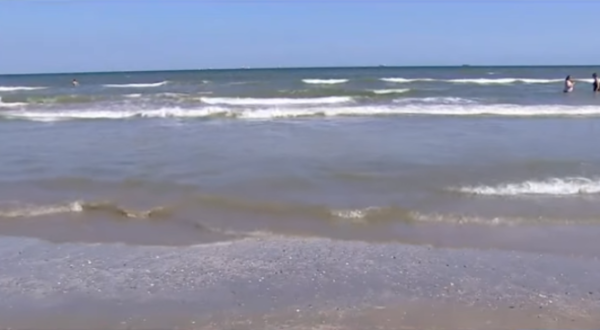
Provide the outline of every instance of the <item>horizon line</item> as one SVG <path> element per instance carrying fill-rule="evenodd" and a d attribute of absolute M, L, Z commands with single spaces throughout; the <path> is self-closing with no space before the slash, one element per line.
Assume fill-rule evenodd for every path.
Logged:
<path fill-rule="evenodd" d="M 540 68 L 567 67 L 571 68 L 600 66 L 596 64 L 566 65 L 555 64 L 547 65 L 532 65 L 528 64 L 506 65 L 474 65 L 465 64 L 461 65 L 379 65 L 357 66 L 300 66 L 278 67 L 235 67 L 213 68 L 191 69 L 161 69 L 139 70 L 96 71 L 51 72 L 23 73 L 0 73 L 0 76 L 19 76 L 42 75 L 81 75 L 102 74 L 125 73 L 157 73 L 172 72 L 231 71 L 245 70 L 249 71 L 272 70 L 291 70 L 332 69 L 336 70 L 343 69 L 378 69 L 401 68 L 420 69 L 449 68 L 514 68 L 531 67 Z"/>

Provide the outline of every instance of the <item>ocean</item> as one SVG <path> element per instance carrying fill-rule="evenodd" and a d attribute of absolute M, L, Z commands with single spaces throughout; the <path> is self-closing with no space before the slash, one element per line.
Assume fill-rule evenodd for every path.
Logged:
<path fill-rule="evenodd" d="M 326 239 L 341 244 L 399 244 L 416 247 L 511 251 L 546 254 L 558 258 L 598 257 L 600 250 L 600 95 L 592 93 L 591 76 L 599 68 L 589 67 L 388 67 L 364 68 L 253 69 L 24 75 L 0 75 L 0 231 L 10 244 L 16 244 L 11 237 L 68 246 L 73 244 L 111 251 L 117 246 L 148 247 L 162 246 L 183 255 L 192 247 L 256 240 Z M 573 93 L 563 94 L 563 81 L 568 74 L 577 82 Z M 538 268 L 548 271 L 545 263 Z"/>

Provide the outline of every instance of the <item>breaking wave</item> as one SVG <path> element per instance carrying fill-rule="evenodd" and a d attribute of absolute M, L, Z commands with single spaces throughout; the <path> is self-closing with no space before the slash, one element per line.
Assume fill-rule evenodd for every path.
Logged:
<path fill-rule="evenodd" d="M 463 99 L 454 99 L 442 100 L 438 99 L 426 100 L 416 104 L 408 101 L 390 105 L 358 105 L 324 106 L 300 107 L 283 107 L 279 104 L 254 108 L 235 108 L 223 106 L 208 106 L 193 108 L 166 107 L 157 109 L 103 110 L 18 110 L 9 109 L 0 113 L 0 119 L 13 120 L 53 121 L 70 120 L 154 118 L 212 118 L 216 117 L 238 119 L 267 119 L 313 117 L 376 116 L 395 116 L 410 115 L 433 116 L 499 116 L 522 117 L 567 117 L 600 116 L 600 106 L 529 105 L 512 105 L 508 104 L 486 105 Z"/>
<path fill-rule="evenodd" d="M 19 204 L 8 207 L 0 207 L 0 218 L 30 218 L 72 213 L 102 213 L 111 217 L 137 219 L 167 219 L 180 208 L 191 205 L 205 209 L 213 209 L 237 213 L 284 217 L 307 217 L 328 220 L 346 220 L 350 222 L 361 220 L 375 221 L 384 220 L 392 220 L 407 221 L 411 219 L 411 212 L 402 208 L 392 207 L 368 207 L 360 209 L 337 209 L 322 205 L 297 204 L 268 201 L 259 201 L 240 199 L 223 196 L 209 195 L 202 195 L 178 204 L 156 207 L 147 210 L 139 211 L 133 210 L 111 202 L 96 202 L 76 201 L 62 204 L 44 205 Z"/>
<path fill-rule="evenodd" d="M 123 84 L 107 84 L 103 85 L 104 87 L 117 88 L 148 88 L 159 87 L 165 85 L 169 83 L 168 81 L 161 81 L 163 82 L 153 83 L 143 83 Z"/>
<path fill-rule="evenodd" d="M 565 80 L 563 79 L 548 79 L 526 78 L 498 78 L 494 79 L 484 78 L 458 79 L 445 79 L 423 78 L 381 78 L 381 80 L 385 82 L 396 83 L 428 82 L 442 82 L 460 84 L 478 84 L 482 85 L 505 84 L 513 84 L 517 83 L 530 84 L 544 84 L 559 83 Z M 591 80 L 587 79 L 581 79 L 577 81 L 583 81 L 587 82 Z"/>
<path fill-rule="evenodd" d="M 28 218 L 70 213 L 97 212 L 105 212 L 119 217 L 132 218 L 150 218 L 160 216 L 166 214 L 167 209 L 160 207 L 144 211 L 139 211 L 129 210 L 112 203 L 106 202 L 99 203 L 76 201 L 67 204 L 45 205 L 20 205 L 12 207 L 0 209 L 0 218 Z"/>
<path fill-rule="evenodd" d="M 600 178 L 570 177 L 566 178 L 551 178 L 541 181 L 528 181 L 517 183 L 507 183 L 495 186 L 470 186 L 453 189 L 466 194 L 492 196 L 510 196 L 533 195 L 560 196 L 596 194 L 600 193 Z"/>
<path fill-rule="evenodd" d="M 303 79 L 302 81 L 307 84 L 338 84 L 345 83 L 349 80 L 347 79 Z"/>
<path fill-rule="evenodd" d="M 422 223 L 470 224 L 496 226 L 501 225 L 513 225 L 537 223 L 558 224 L 587 223 L 597 223 L 597 220 L 584 219 L 578 220 L 560 219 L 496 217 L 491 218 L 456 214 L 425 213 L 394 206 L 373 206 L 358 208 L 339 208 L 323 205 L 297 204 L 289 203 L 240 199 L 223 196 L 207 195 L 197 197 L 183 203 L 166 206 L 160 206 L 142 210 L 136 210 L 111 202 L 98 202 L 76 201 L 60 204 L 50 204 L 46 205 L 14 203 L 10 205 L 0 205 L 0 218 L 4 220 L 43 217 L 57 215 L 76 214 L 89 214 L 102 215 L 117 220 L 126 219 L 130 220 L 167 221 L 177 214 L 181 207 L 191 206 L 243 215 L 275 216 L 280 219 L 286 218 L 295 219 L 319 219 L 325 221 L 350 225 L 365 225 L 389 222 Z M 226 231 L 196 223 L 195 228 L 199 227 L 204 230 L 229 234 L 249 234 L 228 230 Z"/>
<path fill-rule="evenodd" d="M 429 78 L 415 78 L 411 79 L 403 78 L 381 78 L 380 80 L 385 82 L 398 83 L 402 83 L 421 82 L 425 82 L 436 81 L 435 79 Z"/>
<path fill-rule="evenodd" d="M 17 86 L 0 86 L 0 92 L 4 92 L 21 91 L 27 91 L 44 89 L 47 87 L 37 87 Z"/>
<path fill-rule="evenodd" d="M 330 104 L 335 104 L 348 103 L 353 101 L 353 98 L 345 96 L 332 97 L 310 98 L 230 98 L 204 97 L 201 99 L 203 103 L 211 104 L 240 105 L 307 105 Z"/>
<path fill-rule="evenodd" d="M 12 108 L 26 106 L 27 104 L 28 103 L 18 102 L 11 102 L 7 103 L 3 102 L 2 97 L 0 97 L 0 108 Z"/>
<path fill-rule="evenodd" d="M 406 93 L 410 91 L 410 89 L 383 89 L 379 90 L 373 90 L 373 93 L 378 94 L 399 94 Z"/>

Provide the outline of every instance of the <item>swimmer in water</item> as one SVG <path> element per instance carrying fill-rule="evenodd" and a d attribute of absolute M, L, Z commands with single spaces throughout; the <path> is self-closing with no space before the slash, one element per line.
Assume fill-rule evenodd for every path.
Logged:
<path fill-rule="evenodd" d="M 72 85 L 75 86 L 79 86 L 79 82 L 75 79 L 72 80 Z"/>
<path fill-rule="evenodd" d="M 594 72 L 592 76 L 593 78 L 593 91 L 596 92 L 600 92 L 600 84 L 598 80 L 596 72 L 595 74 Z"/>
<path fill-rule="evenodd" d="M 572 92 L 574 87 L 574 83 L 572 80 L 570 75 L 568 76 L 567 76 L 565 80 L 564 93 L 568 93 Z"/>

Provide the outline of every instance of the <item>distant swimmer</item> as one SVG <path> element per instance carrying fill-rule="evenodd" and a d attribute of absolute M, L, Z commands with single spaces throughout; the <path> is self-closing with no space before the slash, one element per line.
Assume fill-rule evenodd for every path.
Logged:
<path fill-rule="evenodd" d="M 593 76 L 593 91 L 596 92 L 600 92 L 600 84 L 596 73 L 593 73 L 592 78 Z"/>
<path fill-rule="evenodd" d="M 568 93 L 573 91 L 574 86 L 574 82 L 572 80 L 570 75 L 568 76 L 567 76 L 565 80 L 564 93 Z"/>
<path fill-rule="evenodd" d="M 75 86 L 79 86 L 79 82 L 75 79 L 72 80 L 72 85 Z"/>

